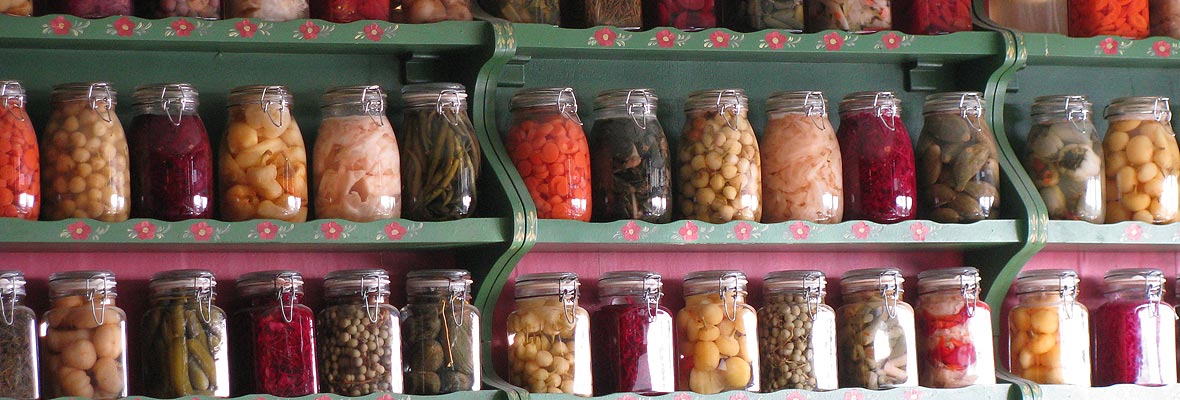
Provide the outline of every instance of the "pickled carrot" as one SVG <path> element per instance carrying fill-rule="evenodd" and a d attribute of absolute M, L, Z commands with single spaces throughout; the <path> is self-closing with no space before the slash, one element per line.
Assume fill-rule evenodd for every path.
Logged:
<path fill-rule="evenodd" d="M 18 218 L 36 220 L 39 215 L 41 198 L 39 156 L 36 137 L 32 126 L 23 109 L 0 107 L 0 217 Z"/>
<path fill-rule="evenodd" d="M 590 163 L 588 145 L 581 125 L 561 115 L 550 115 L 518 120 L 510 130 L 505 142 L 509 155 L 521 176 L 536 206 L 539 218 L 580 220 L 589 221 L 591 216 L 590 193 Z"/>

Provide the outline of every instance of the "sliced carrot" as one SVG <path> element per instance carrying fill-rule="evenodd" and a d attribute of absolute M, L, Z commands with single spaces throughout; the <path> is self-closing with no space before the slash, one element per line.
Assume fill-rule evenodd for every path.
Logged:
<path fill-rule="evenodd" d="M 569 180 L 565 176 L 557 175 L 550 182 L 550 193 L 560 196 L 564 197 L 569 195 L 571 190 L 570 184 Z"/>
<path fill-rule="evenodd" d="M 541 149 L 541 160 L 547 163 L 551 163 L 556 162 L 561 153 L 557 145 L 553 143 L 545 143 Z"/>

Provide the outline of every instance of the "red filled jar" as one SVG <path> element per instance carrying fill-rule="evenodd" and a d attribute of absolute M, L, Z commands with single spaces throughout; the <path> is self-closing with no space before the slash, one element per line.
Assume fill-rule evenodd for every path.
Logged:
<path fill-rule="evenodd" d="M 649 28 L 660 27 L 672 27 L 686 31 L 695 31 L 718 27 L 718 10 L 715 4 L 715 0 L 656 0 L 644 3 L 645 8 L 643 14 L 646 24 Z"/>
<path fill-rule="evenodd" d="M 593 373 L 594 395 L 601 396 L 622 392 L 631 392 L 649 396 L 654 396 L 675 391 L 673 339 L 673 320 L 670 311 L 659 304 L 663 295 L 661 275 L 645 271 L 618 271 L 604 273 L 598 281 L 599 298 L 603 305 L 594 315 L 592 352 L 595 367 Z"/>
<path fill-rule="evenodd" d="M 130 150 L 137 156 L 131 158 L 132 180 L 132 216 L 138 218 L 151 218 L 168 221 L 213 217 L 213 163 L 210 142 L 204 125 L 197 111 L 199 106 L 198 91 L 191 85 L 182 83 L 145 85 L 137 88 L 133 95 L 136 116 L 132 122 L 128 138 Z"/>
<path fill-rule="evenodd" d="M 1132 268 L 1113 270 L 1106 273 L 1104 279 L 1106 302 L 1094 312 L 1093 337 L 1093 386 L 1105 386 L 1119 384 L 1162 385 L 1177 383 L 1176 315 L 1172 307 L 1161 300 L 1165 282 L 1162 270 Z"/>
<path fill-rule="evenodd" d="M 322 19 L 329 22 L 340 23 L 346 23 L 364 20 L 375 20 L 384 21 L 390 19 L 390 0 L 310 0 L 310 18 Z"/>
<path fill-rule="evenodd" d="M 209 20 L 216 20 L 221 18 L 221 12 L 222 0 L 142 0 L 137 5 L 137 11 L 138 15 L 151 18 L 188 17 Z"/>
<path fill-rule="evenodd" d="M 863 219 L 878 223 L 892 223 L 914 219 L 914 201 L 916 194 L 915 162 L 910 136 L 902 121 L 900 101 L 893 92 L 861 92 L 848 95 L 839 103 L 841 122 L 837 133 L 842 158 L 845 205 L 845 220 Z"/>
<path fill-rule="evenodd" d="M 1068 32 L 1070 37 L 1089 37 L 1102 35 L 1117 36 L 1133 39 L 1141 39 L 1147 37 L 1149 30 L 1149 0 L 1106 1 L 1102 0 L 1068 0 Z"/>
<path fill-rule="evenodd" d="M 933 35 L 972 30 L 971 5 L 971 0 L 893 0 L 894 14 L 897 18 L 896 28 L 910 34 L 927 35 Z"/>
<path fill-rule="evenodd" d="M 538 218 L 589 221 L 591 216 L 591 175 L 588 143 L 578 116 L 576 99 L 572 88 L 536 88 L 522 90 L 512 98 L 511 107 L 514 118 L 506 140 L 506 147 L 510 158 L 520 174 L 536 206 Z"/>
<path fill-rule="evenodd" d="M 40 171 L 37 139 L 26 110 L 26 100 L 24 87 L 17 81 L 0 81 L 0 217 L 37 220 L 40 210 Z"/>
<path fill-rule="evenodd" d="M 990 307 L 978 298 L 981 292 L 979 271 L 971 266 L 923 271 L 919 276 L 919 299 L 917 309 L 919 380 L 921 386 L 935 388 L 957 388 L 977 384 L 996 384 L 992 339 L 992 321 Z"/>
<path fill-rule="evenodd" d="M 301 273 L 281 270 L 249 273 L 237 279 L 237 289 L 244 301 L 243 306 L 234 316 L 230 326 L 233 352 L 230 359 L 237 378 L 231 381 L 233 395 L 262 394 L 284 397 L 297 397 L 317 393 L 318 384 L 313 311 L 302 303 L 304 282 Z"/>
<path fill-rule="evenodd" d="M 403 23 L 429 23 L 449 20 L 458 21 L 469 21 L 473 19 L 470 0 L 393 0 L 392 13 L 389 21 Z"/>
<path fill-rule="evenodd" d="M 77 17 L 95 19 L 121 15 L 133 15 L 132 0 L 47 0 L 47 14 L 69 14 Z"/>

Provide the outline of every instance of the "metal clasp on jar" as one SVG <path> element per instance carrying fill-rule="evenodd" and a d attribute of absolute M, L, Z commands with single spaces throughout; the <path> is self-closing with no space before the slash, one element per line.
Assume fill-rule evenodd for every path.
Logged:
<path fill-rule="evenodd" d="M 968 126 L 977 132 L 981 132 L 983 128 L 983 123 L 981 118 L 983 113 L 983 101 L 976 92 L 968 92 L 962 94 L 959 101 L 959 106 L 961 117 L 967 122 Z M 971 100 L 969 103 L 969 97 Z"/>
<path fill-rule="evenodd" d="M 804 105 L 805 115 L 810 118 L 816 128 L 822 131 L 826 130 L 826 124 L 821 124 L 820 119 L 827 115 L 826 102 L 822 92 L 814 91 L 816 92 L 807 92 L 803 101 Z M 813 95 L 819 98 L 819 105 L 818 107 L 810 101 Z"/>
<path fill-rule="evenodd" d="M 892 93 L 886 92 L 879 92 L 874 95 L 873 106 L 875 112 L 875 116 L 883 123 L 885 127 L 891 131 L 896 131 L 896 125 L 897 111 L 895 102 L 896 98 Z"/>
<path fill-rule="evenodd" d="M 360 292 L 366 316 L 371 323 L 376 323 L 379 318 L 379 287 L 381 283 L 380 277 L 375 274 L 366 274 L 360 278 Z M 366 283 L 372 280 L 372 284 Z"/>
<path fill-rule="evenodd" d="M 1164 291 L 1164 279 L 1162 275 L 1162 271 L 1151 271 L 1145 273 L 1144 280 L 1146 294 L 1151 307 L 1152 317 L 1158 318 L 1160 314 L 1160 304 L 1162 300 L 1162 296 Z"/>
<path fill-rule="evenodd" d="M 1077 131 L 1083 134 L 1088 134 L 1085 123 L 1089 118 L 1089 113 L 1086 109 L 1086 101 L 1084 97 L 1080 96 L 1066 96 L 1065 99 L 1063 110 L 1066 115 L 1066 118 Z"/>
<path fill-rule="evenodd" d="M 284 321 L 288 323 L 292 322 L 294 316 L 295 296 L 294 273 L 282 273 L 275 277 L 276 293 L 279 302 L 281 315 Z M 283 299 L 287 296 L 287 300 Z"/>
<path fill-rule="evenodd" d="M 1077 283 L 1077 278 L 1067 279 L 1065 274 L 1059 276 L 1059 295 L 1062 299 L 1061 306 L 1067 319 L 1073 319 L 1073 311 L 1075 307 L 1076 299 L 1079 289 Z"/>
<path fill-rule="evenodd" d="M 979 284 L 979 276 L 978 272 L 964 272 L 958 276 L 961 294 L 964 298 L 965 310 L 968 318 L 974 317 L 978 303 L 978 298 L 981 291 Z"/>
<path fill-rule="evenodd" d="M 737 313 L 738 275 L 735 273 L 728 273 L 718 277 L 718 293 L 723 303 L 723 311 L 727 319 L 732 322 L 736 321 Z M 726 296 L 727 292 L 731 295 L 728 297 Z"/>
<path fill-rule="evenodd" d="M 166 85 L 162 87 L 159 99 L 166 115 L 171 123 L 177 128 L 181 123 L 185 109 L 189 108 L 194 102 L 191 95 L 191 91 L 187 87 L 176 85 Z M 173 97 L 168 97 L 167 94 L 171 88 L 180 92 L 179 96 Z M 172 111 L 172 107 L 175 103 L 179 103 L 178 115 L 173 118 Z"/>
<path fill-rule="evenodd" d="M 818 312 L 819 306 L 822 300 L 822 293 L 821 288 L 823 277 L 824 276 L 820 273 L 813 272 L 804 277 L 805 296 L 809 314 L 813 322 Z"/>
<path fill-rule="evenodd" d="M 96 274 L 86 278 L 85 291 L 90 302 L 90 310 L 94 321 L 99 325 L 105 324 L 107 298 L 109 291 L 111 277 L 106 275 Z M 95 279 L 101 279 L 101 286 L 92 288 L 91 283 Z M 101 298 L 100 304 L 96 304 L 96 298 Z"/>
<path fill-rule="evenodd" d="M 16 292 L 16 282 L 12 279 L 8 279 L 6 287 L 0 288 L 0 317 L 2 317 L 5 324 L 9 326 L 13 325 L 15 318 L 15 310 L 17 297 Z"/>
<path fill-rule="evenodd" d="M 3 98 L 3 107 L 21 122 L 27 121 L 27 111 L 25 107 L 26 98 L 23 94 L 23 89 L 19 83 L 12 81 L 6 81 L 0 87 L 0 98 Z M 20 114 L 13 110 L 19 108 Z M 10 86 L 12 88 L 10 93 Z"/>
<path fill-rule="evenodd" d="M 210 323 L 212 318 L 213 284 L 214 276 L 210 273 L 201 273 L 193 278 L 194 296 L 197 303 L 197 312 L 202 321 L 206 323 Z"/>
<path fill-rule="evenodd" d="M 576 305 L 579 294 L 578 282 L 576 277 L 568 276 L 560 279 L 558 283 L 558 292 L 559 298 L 562 302 L 563 309 L 563 313 L 567 322 L 571 324 L 576 324 Z"/>
<path fill-rule="evenodd" d="M 270 121 L 276 127 L 282 127 L 284 124 L 283 116 L 288 104 L 283 98 L 288 94 L 284 88 L 277 86 L 266 86 L 261 92 L 259 103 Z M 278 121 L 276 121 L 270 110 L 272 105 L 277 105 L 279 114 Z M 281 100 L 267 100 L 267 94 L 273 90 L 271 93 L 276 95 Z"/>
<path fill-rule="evenodd" d="M 900 289 L 898 285 L 897 280 L 899 273 L 895 271 L 885 271 L 880 274 L 878 278 L 878 286 L 885 305 L 887 316 L 891 319 L 896 317 L 896 307 L 900 297 Z"/>
<path fill-rule="evenodd" d="M 463 102 L 459 95 L 459 91 L 452 89 L 442 89 L 439 93 L 436 105 L 436 112 L 444 118 L 451 126 L 457 126 L 461 123 L 458 115 L 461 111 L 461 107 Z M 575 118 L 576 116 L 576 105 L 575 107 Z"/>
<path fill-rule="evenodd" d="M 91 110 L 95 111 L 104 122 L 111 123 L 113 120 L 112 112 L 114 97 L 109 86 L 105 84 L 96 84 L 89 85 L 87 96 Z M 102 112 L 99 111 L 98 106 L 101 102 L 105 106 L 105 110 Z M 101 89 L 101 92 L 96 92 L 96 89 Z"/>
<path fill-rule="evenodd" d="M 575 95 L 572 88 L 563 88 L 558 94 L 556 103 L 559 113 L 567 118 L 576 122 L 580 125 L 583 125 L 578 114 L 578 107 Z"/>
<path fill-rule="evenodd" d="M 385 111 L 385 101 L 383 100 L 384 94 L 379 86 L 373 85 L 362 88 L 361 101 L 364 112 L 369 115 L 372 121 L 380 127 L 385 126 L 382 117 Z"/>
<path fill-rule="evenodd" d="M 716 107 L 718 112 L 726 122 L 727 126 L 731 129 L 738 130 L 736 123 L 737 115 L 743 111 L 738 92 L 735 90 L 719 90 L 716 102 Z M 727 95 L 733 99 L 730 101 L 723 101 Z"/>
<path fill-rule="evenodd" d="M 647 116 L 651 114 L 652 110 L 652 104 L 650 92 L 646 90 L 637 89 L 633 89 L 628 91 L 625 101 L 628 114 L 632 119 L 636 126 L 643 130 L 647 130 Z M 642 103 L 638 102 L 633 103 L 630 96 L 637 93 L 642 95 L 644 99 Z M 635 109 L 639 109 L 638 113 Z"/>
<path fill-rule="evenodd" d="M 1171 118 L 1170 103 L 1170 99 L 1166 97 L 1156 97 L 1153 106 L 1153 117 L 1158 122 L 1170 122 Z"/>
<path fill-rule="evenodd" d="M 451 313 L 452 319 L 457 327 L 461 327 L 465 324 L 463 320 L 459 315 L 459 308 L 466 304 L 467 292 L 462 286 L 466 283 L 461 279 L 452 279 L 449 286 L 450 294 L 448 300 L 448 304 Z"/>
<path fill-rule="evenodd" d="M 643 299 L 647 308 L 648 323 L 653 322 L 658 314 L 660 301 L 663 295 L 661 288 L 660 276 L 653 274 L 647 274 L 643 279 Z"/>

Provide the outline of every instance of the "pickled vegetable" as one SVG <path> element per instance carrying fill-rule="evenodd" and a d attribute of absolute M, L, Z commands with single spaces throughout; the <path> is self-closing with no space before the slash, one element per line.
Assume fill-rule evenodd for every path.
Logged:
<path fill-rule="evenodd" d="M 203 309 L 204 305 L 191 296 L 178 296 L 157 302 L 144 314 L 143 325 L 144 354 L 153 356 L 143 358 L 143 371 L 148 395 L 157 398 L 173 398 L 189 396 L 229 396 L 229 378 L 225 313 L 218 307 Z"/>
<path fill-rule="evenodd" d="M 590 159 L 587 140 L 581 126 L 576 122 L 561 114 L 543 114 L 518 118 L 509 132 L 506 141 L 507 152 L 520 173 L 536 207 L 538 218 L 567 219 L 589 221 L 591 217 L 591 178 Z"/>
<path fill-rule="evenodd" d="M 314 148 L 313 179 L 315 187 L 316 218 L 336 218 L 359 222 L 365 222 L 399 217 L 401 213 L 402 184 L 400 170 L 398 144 L 389 120 L 383 115 L 375 118 L 367 115 L 325 117 L 322 121 Z"/>
<path fill-rule="evenodd" d="M 42 359 L 44 363 L 46 396 L 55 398 L 64 396 L 85 397 L 96 399 L 113 399 L 125 397 L 127 393 L 125 345 L 126 341 L 125 326 L 126 317 L 123 311 L 99 298 L 92 299 L 85 296 L 76 295 L 55 298 L 51 310 L 45 314 L 41 331 Z M 92 309 L 91 301 L 99 302 Z"/>
<path fill-rule="evenodd" d="M 999 172 L 998 151 L 991 129 L 978 117 L 962 118 L 957 107 L 951 112 L 928 113 L 917 147 L 918 180 L 923 188 L 920 209 L 924 218 L 943 223 L 963 223 L 998 218 L 1000 201 L 999 194 Z"/>
<path fill-rule="evenodd" d="M 1180 152 L 1169 124 L 1148 120 L 1121 118 L 1112 120 L 1103 144 L 1106 160 L 1106 213 L 1105 222 L 1112 223 L 1131 220 L 1157 224 L 1165 224 L 1176 222 L 1180 205 L 1177 189 L 1180 176 Z"/>
<path fill-rule="evenodd" d="M 41 172 L 37 140 L 29 117 L 24 106 L 0 104 L 0 217 L 37 220 L 41 210 Z"/>
<path fill-rule="evenodd" d="M 803 31 L 805 25 L 803 0 L 745 0 L 741 2 L 738 18 L 742 20 L 739 25 L 739 29 L 754 31 L 766 29 L 782 29 L 797 33 Z"/>
<path fill-rule="evenodd" d="M 1089 329 L 1088 316 L 1084 308 L 1076 304 L 1060 305 L 1061 297 L 1058 293 L 1047 292 L 1030 294 L 1029 303 L 1037 305 L 1014 308 L 1009 314 L 1010 350 L 1010 370 L 1018 376 L 1041 384 L 1075 384 L 1088 386 L 1090 382 Z"/>
<path fill-rule="evenodd" d="M 404 310 L 404 324 L 403 347 L 406 351 L 406 381 L 407 393 L 426 395 L 443 394 L 478 389 L 478 339 L 472 335 L 480 322 L 475 310 L 465 303 L 455 303 L 455 310 L 451 302 L 439 298 L 438 302 L 410 304 Z"/>
<path fill-rule="evenodd" d="M 1080 220 L 1101 224 L 1105 218 L 1105 203 L 1102 199 L 1105 181 L 1102 146 L 1092 122 L 1088 119 L 1075 123 L 1063 119 L 1055 122 L 1050 121 L 1038 122 L 1029 132 L 1027 149 L 1024 159 L 1024 165 L 1041 195 L 1052 220 Z"/>
<path fill-rule="evenodd" d="M 670 27 L 686 31 L 695 31 L 718 27 L 717 5 L 715 0 L 658 0 L 646 3 L 644 12 L 645 24 L 649 27 Z"/>
<path fill-rule="evenodd" d="M 130 212 L 130 185 L 128 147 L 122 126 L 115 113 L 113 100 L 96 100 L 92 109 L 85 90 L 91 85 L 82 85 L 81 97 L 70 97 L 70 91 L 78 88 L 63 88 L 62 98 L 55 97 L 55 107 L 50 115 L 41 146 L 45 168 L 42 172 L 43 213 L 46 220 L 59 220 L 69 218 L 91 218 L 107 222 L 126 221 Z"/>
<path fill-rule="evenodd" d="M 366 311 L 366 304 L 339 304 L 324 309 L 319 315 L 317 321 L 318 328 L 316 341 L 320 352 L 320 392 L 357 397 L 379 392 L 398 391 L 402 390 L 400 342 L 400 334 L 396 309 L 387 304 L 380 304 Z"/>
<path fill-rule="evenodd" d="M 46 1 L 48 12 L 44 14 L 67 14 L 82 18 L 95 19 L 121 15 L 129 16 L 133 14 L 133 9 L 132 0 L 50 0 Z"/>
<path fill-rule="evenodd" d="M 441 115 L 432 101 L 432 106 L 409 108 L 405 112 L 401 142 L 405 149 L 404 156 L 401 161 L 405 184 L 405 216 L 410 219 L 424 221 L 436 221 L 453 220 L 469 217 L 474 213 L 477 202 L 477 183 L 481 167 L 481 150 L 472 125 L 462 107 L 452 112 L 445 110 Z"/>
<path fill-rule="evenodd" d="M 682 136 L 679 154 L 679 171 L 680 195 L 678 200 L 680 215 L 687 219 L 695 219 L 712 223 L 721 223 L 737 220 L 759 221 L 762 215 L 762 182 L 761 159 L 756 136 L 747 118 L 747 110 L 729 108 L 723 111 L 714 106 L 686 110 L 688 119 Z"/>
<path fill-rule="evenodd" d="M 393 0 L 393 10 L 390 21 L 404 23 L 429 23 L 443 21 L 469 21 L 473 19 L 470 0 Z"/>
<path fill-rule="evenodd" d="M 391 0 L 310 0 L 310 17 L 336 23 L 347 23 L 364 20 L 374 20 L 381 21 L 388 20 L 391 15 Z"/>
<path fill-rule="evenodd" d="M 215 20 L 221 18 L 222 4 L 222 0 L 147 0 L 139 3 L 138 7 L 143 7 L 143 10 L 138 11 L 138 15 L 152 18 L 187 17 Z"/>
<path fill-rule="evenodd" d="M 241 221 L 258 218 L 275 219 L 290 222 L 306 222 L 308 210 L 307 167 L 306 154 L 302 134 L 288 107 L 270 106 L 266 112 L 261 104 L 254 102 L 230 106 L 228 130 L 222 143 L 219 160 L 221 196 L 220 209 L 222 218 L 227 221 Z"/>
<path fill-rule="evenodd" d="M 642 220 L 655 223 L 662 223 L 671 221 L 671 213 L 668 207 L 671 195 L 671 170 L 668 147 L 664 132 L 655 114 L 655 97 L 645 89 L 601 93 L 596 101 L 597 117 L 590 135 L 594 205 L 594 220 L 604 222 L 626 219 Z"/>
<path fill-rule="evenodd" d="M 967 0 L 894 0 L 893 5 L 896 11 L 892 14 L 898 16 L 897 29 L 910 34 L 925 35 L 945 34 L 962 31 L 968 31 L 972 30 L 971 1 Z"/>
<path fill-rule="evenodd" d="M 838 310 L 838 342 L 840 365 L 840 383 L 842 387 L 861 387 L 874 390 L 905 386 L 914 386 L 918 385 L 914 314 L 912 308 L 904 302 L 897 302 L 892 313 L 879 292 L 867 291 L 853 294 L 845 294 L 845 305 Z"/>
<path fill-rule="evenodd" d="M 921 295 L 918 305 L 917 325 L 919 336 L 918 344 L 919 382 L 923 387 L 942 388 L 956 388 L 979 384 L 995 384 L 991 324 L 991 311 L 986 302 L 965 298 L 957 286 L 949 289 Z"/>
<path fill-rule="evenodd" d="M 1180 38 L 1180 1 L 1172 0 L 1150 0 L 1149 10 L 1150 20 L 1150 36 L 1166 36 L 1174 38 Z"/>
<path fill-rule="evenodd" d="M 518 23 L 536 23 L 557 26 L 560 22 L 560 4 L 559 0 L 497 0 L 496 5 L 493 9 L 497 9 L 501 17 L 511 22 Z"/>
<path fill-rule="evenodd" d="M 132 121 L 129 137 L 130 148 L 135 157 L 131 158 L 132 180 L 132 215 L 137 218 L 151 218 L 170 221 L 213 217 L 213 156 L 204 123 L 196 112 L 195 102 L 190 108 L 178 105 L 183 101 L 196 101 L 195 93 L 189 97 L 172 97 L 162 100 L 169 90 L 181 85 L 140 87 L 135 93 L 138 115 Z"/>
<path fill-rule="evenodd" d="M 817 32 L 832 29 L 864 33 L 893 29 L 890 0 L 866 0 L 862 1 L 850 0 L 806 0 L 806 27 L 809 32 Z"/>
<path fill-rule="evenodd" d="M 1141 39 L 1147 37 L 1149 30 L 1149 0 L 1130 0 L 1122 2 L 1114 2 L 1098 0 L 1069 0 L 1068 10 L 1069 16 L 1068 32 L 1071 37 L 1088 37 L 1102 35 L 1119 36 L 1134 39 Z"/>
<path fill-rule="evenodd" d="M 562 393 L 588 396 L 592 395 L 590 345 L 589 315 L 582 307 L 575 307 L 570 316 L 563 309 L 563 302 L 555 296 L 517 299 L 517 310 L 510 315 L 507 322 L 509 350 L 508 357 L 511 370 L 508 381 L 533 393 Z"/>
<path fill-rule="evenodd" d="M 815 390 L 833 390 L 838 387 L 836 357 L 837 351 L 835 343 L 836 331 L 835 314 L 831 308 L 822 304 L 811 304 L 802 291 L 766 296 L 766 305 L 758 311 L 758 339 L 761 356 L 763 392 L 773 392 L 786 389 Z"/>
<path fill-rule="evenodd" d="M 694 295 L 685 297 L 685 307 L 677 313 L 679 352 L 679 386 L 700 394 L 713 394 L 731 390 L 759 390 L 758 369 L 757 316 L 755 310 L 740 300 L 735 300 L 732 292 L 725 292 L 725 299 L 716 293 Z"/>
<path fill-rule="evenodd" d="M 225 18 L 253 18 L 266 21 L 281 22 L 309 18 L 309 7 L 308 0 L 228 0 Z"/>
<path fill-rule="evenodd" d="M 914 156 L 909 134 L 901 120 L 900 109 L 892 112 L 885 110 L 879 115 L 871 107 L 873 95 L 867 97 L 869 108 L 848 110 L 846 105 L 866 100 L 846 98 L 841 104 L 841 124 L 837 133 L 841 151 L 844 189 L 845 220 L 865 219 L 878 223 L 893 223 L 914 219 L 914 202 L 917 195 Z"/>
<path fill-rule="evenodd" d="M 6 14 L 16 16 L 33 16 L 33 0 L 8 0 L 5 2 L 0 2 L 0 14 Z"/>
<path fill-rule="evenodd" d="M 763 192 L 763 222 L 769 223 L 793 220 L 803 220 L 818 223 L 838 223 L 842 221 L 844 211 L 842 162 L 839 144 L 836 139 L 835 130 L 825 116 L 808 116 L 803 113 L 772 113 L 762 140 L 762 169 L 765 177 Z"/>
<path fill-rule="evenodd" d="M 320 375 L 317 366 L 317 360 L 315 316 L 309 307 L 303 304 L 303 277 L 294 271 L 261 271 L 244 275 L 237 281 L 237 290 L 241 297 L 242 306 L 233 315 L 229 324 L 231 343 L 234 352 L 231 360 L 237 379 L 232 380 L 234 397 L 251 394 L 266 394 L 282 397 L 298 397 L 317 393 Z M 353 362 L 364 362 L 363 358 L 355 358 Z"/>

